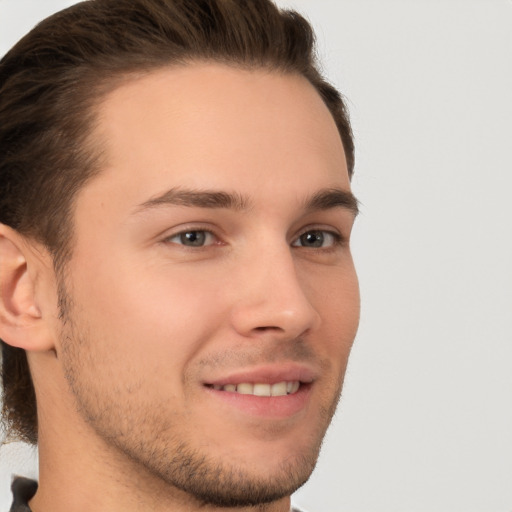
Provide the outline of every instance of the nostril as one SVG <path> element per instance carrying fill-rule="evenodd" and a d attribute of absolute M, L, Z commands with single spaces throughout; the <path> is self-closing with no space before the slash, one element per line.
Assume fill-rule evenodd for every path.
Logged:
<path fill-rule="evenodd" d="M 262 326 L 254 328 L 254 330 L 260 332 L 264 332 L 270 330 L 282 331 L 283 329 L 279 327 L 275 326 Z"/>

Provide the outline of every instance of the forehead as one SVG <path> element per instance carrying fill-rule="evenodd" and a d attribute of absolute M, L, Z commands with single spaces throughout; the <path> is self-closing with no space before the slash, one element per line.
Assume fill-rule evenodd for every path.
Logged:
<path fill-rule="evenodd" d="M 100 139 L 105 150 L 106 168 L 97 181 L 120 182 L 113 191 L 124 199 L 133 192 L 135 201 L 185 181 L 186 187 L 207 188 L 228 188 L 266 187 L 270 177 L 275 190 L 281 185 L 289 189 L 293 188 L 290 179 L 294 177 L 299 181 L 307 177 L 309 184 L 315 186 L 315 175 L 321 182 L 317 186 L 326 186 L 326 179 L 333 186 L 349 186 L 348 175 L 342 143 L 332 116 L 313 86 L 302 76 L 261 70 L 243 70 L 219 64 L 192 64 L 186 66 L 161 69 L 128 81 L 106 96 L 99 108 L 99 116 L 95 137 Z M 130 190 L 122 184 L 131 184 Z"/>

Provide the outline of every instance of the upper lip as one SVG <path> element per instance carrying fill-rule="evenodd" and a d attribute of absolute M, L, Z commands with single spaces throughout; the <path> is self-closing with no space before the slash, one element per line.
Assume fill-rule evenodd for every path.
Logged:
<path fill-rule="evenodd" d="M 258 383 L 273 384 L 284 381 L 289 382 L 298 381 L 302 383 L 310 383 L 317 379 L 318 372 L 306 365 L 294 363 L 281 363 L 279 364 L 260 366 L 236 370 L 226 375 L 203 382 L 206 385 L 220 385 L 222 386 L 230 384 L 251 383 Z"/>

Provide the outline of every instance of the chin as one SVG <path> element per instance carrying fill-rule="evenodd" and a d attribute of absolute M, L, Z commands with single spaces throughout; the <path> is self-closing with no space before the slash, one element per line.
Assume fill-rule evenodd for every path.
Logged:
<path fill-rule="evenodd" d="M 288 497 L 307 481 L 315 467 L 320 447 L 320 441 L 307 443 L 308 437 L 304 436 L 302 444 L 290 442 L 280 448 L 274 443 L 254 443 L 250 450 L 246 445 L 244 450 L 225 442 L 222 453 L 207 452 L 204 446 L 198 447 L 192 442 L 168 445 L 153 445 L 151 451 L 141 450 L 141 446 L 125 446 L 125 452 L 139 467 L 144 466 L 150 477 L 156 477 L 171 491 L 178 489 L 198 504 L 205 504 L 221 507 L 245 507 L 274 502 Z"/>
<path fill-rule="evenodd" d="M 294 492 L 308 480 L 315 466 L 318 452 L 305 456 L 296 455 L 286 460 L 280 460 L 276 455 L 268 460 L 266 467 L 260 463 L 257 468 L 248 461 L 235 461 L 217 463 L 204 459 L 195 462 L 191 461 L 186 477 L 182 474 L 177 481 L 175 472 L 172 477 L 165 481 L 192 496 L 199 502 L 220 507 L 234 507 L 253 506 L 277 501 L 290 496 Z"/>

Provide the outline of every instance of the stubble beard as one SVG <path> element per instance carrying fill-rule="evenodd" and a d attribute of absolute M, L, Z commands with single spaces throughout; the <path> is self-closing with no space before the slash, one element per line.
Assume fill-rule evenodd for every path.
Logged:
<path fill-rule="evenodd" d="M 80 415 L 106 445 L 117 450 L 137 471 L 133 474 L 140 474 L 142 468 L 150 478 L 157 479 L 168 487 L 171 494 L 173 489 L 183 491 L 199 505 L 207 504 L 219 507 L 243 507 L 267 504 L 289 496 L 308 480 L 316 464 L 324 435 L 335 411 L 341 392 L 342 378 L 335 394 L 321 410 L 317 428 L 306 449 L 279 463 L 268 476 L 262 477 L 251 473 L 249 460 L 245 466 L 235 461 L 218 460 L 194 447 L 194 440 L 186 439 L 179 427 L 179 419 L 169 417 L 169 412 L 160 404 L 152 404 L 145 400 L 142 408 L 140 403 L 122 402 L 123 394 L 120 385 L 117 391 L 114 386 L 102 386 L 98 375 L 94 373 L 98 357 L 90 351 L 90 330 L 77 327 L 72 316 L 70 298 L 63 295 L 60 300 L 63 325 L 62 342 L 62 361 L 68 383 Z M 129 398 L 125 389 L 124 398 Z"/>

